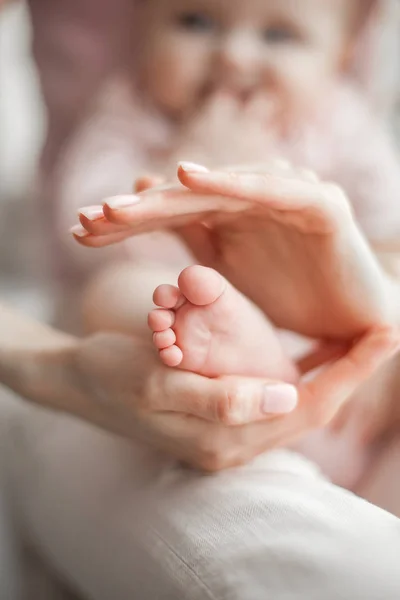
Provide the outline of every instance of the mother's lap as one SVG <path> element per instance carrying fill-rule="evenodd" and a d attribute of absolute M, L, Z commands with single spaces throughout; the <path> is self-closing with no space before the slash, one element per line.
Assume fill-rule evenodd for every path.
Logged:
<path fill-rule="evenodd" d="M 400 522 L 390 515 L 323 480 L 311 465 L 295 455 L 279 452 L 264 455 L 249 466 L 208 477 L 188 470 L 143 447 L 123 442 L 71 419 L 26 407 L 18 416 L 7 442 L 20 517 L 38 548 L 61 574 L 86 596 L 107 600 L 111 597 L 130 600 L 140 590 L 142 600 L 157 598 L 186 599 L 221 598 L 258 600 L 268 595 L 277 598 L 315 598 L 360 597 L 373 600 L 382 597 L 388 600 L 400 597 L 400 578 L 397 574 L 400 551 Z"/>

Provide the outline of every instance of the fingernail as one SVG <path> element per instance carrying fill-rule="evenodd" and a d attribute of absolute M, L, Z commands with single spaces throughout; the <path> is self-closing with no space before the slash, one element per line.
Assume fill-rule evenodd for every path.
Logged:
<path fill-rule="evenodd" d="M 82 238 L 83 238 L 89 235 L 89 233 L 80 225 L 76 225 L 69 229 L 70 233 L 77 237 Z"/>
<path fill-rule="evenodd" d="M 137 204 L 141 201 L 141 197 L 134 195 L 127 195 L 123 196 L 117 196 L 106 199 L 104 203 L 111 209 L 120 209 L 129 207 L 133 206 Z"/>
<path fill-rule="evenodd" d="M 294 386 L 287 384 L 271 384 L 265 386 L 264 389 L 262 404 L 262 411 L 267 414 L 278 415 L 291 413 L 296 408 L 298 401 L 298 395 L 297 390 Z"/>
<path fill-rule="evenodd" d="M 183 161 L 179 161 L 181 162 L 178 162 L 178 168 L 179 168 L 186 172 L 197 173 L 208 173 L 209 171 L 207 168 L 201 165 L 195 163 Z"/>
<path fill-rule="evenodd" d="M 78 210 L 78 214 L 82 214 L 83 215 L 90 220 L 96 220 L 101 218 L 104 217 L 103 208 L 102 206 L 89 206 L 87 207 L 83 207 Z"/>

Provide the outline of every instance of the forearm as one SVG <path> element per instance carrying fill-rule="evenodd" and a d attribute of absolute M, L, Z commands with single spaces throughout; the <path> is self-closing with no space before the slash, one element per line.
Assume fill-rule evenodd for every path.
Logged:
<path fill-rule="evenodd" d="M 76 389 L 73 383 L 73 371 L 70 367 L 73 360 L 73 355 L 78 342 L 76 338 L 55 330 L 19 314 L 2 304 L 0 308 L 0 383 L 16 392 L 17 394 L 34 402 L 52 408 L 76 412 L 78 405 L 73 409 L 72 405 L 80 402 Z"/>

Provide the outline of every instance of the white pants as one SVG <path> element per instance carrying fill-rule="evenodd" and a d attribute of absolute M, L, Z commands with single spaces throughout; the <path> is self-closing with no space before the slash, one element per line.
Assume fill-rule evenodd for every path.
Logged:
<path fill-rule="evenodd" d="M 293 453 L 275 452 L 261 457 L 248 466 L 212 476 L 202 475 L 181 467 L 150 450 L 120 441 L 76 421 L 25 406 L 16 417 L 6 443 L 15 504 L 21 524 L 42 554 L 52 565 L 85 599 L 114 600 L 251 600 L 280 599 L 335 600 L 399 600 L 400 592 L 400 521 L 387 513 L 326 482 L 311 465 Z"/>
<path fill-rule="evenodd" d="M 12 600 L 19 597 L 19 574 L 17 568 L 17 558 L 15 546 L 15 540 L 12 534 L 12 528 L 10 524 L 10 513 L 6 505 L 1 488 L 0 491 L 0 600 Z"/>
<path fill-rule="evenodd" d="M 18 571 L 18 553 L 16 545 L 16 540 L 13 529 L 13 517 L 9 501 L 8 493 L 8 485 L 5 468 L 8 450 L 8 436 L 5 435 L 8 427 L 10 412 L 11 408 L 15 405 L 15 398 L 11 394 L 7 393 L 0 386 L 0 600 L 13 600 L 21 597 L 21 588 L 19 584 L 20 574 Z"/>

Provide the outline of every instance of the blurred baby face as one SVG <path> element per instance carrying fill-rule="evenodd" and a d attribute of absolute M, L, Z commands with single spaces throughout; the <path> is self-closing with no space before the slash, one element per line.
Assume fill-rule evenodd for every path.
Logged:
<path fill-rule="evenodd" d="M 225 89 L 244 97 L 255 90 L 263 89 L 277 100 L 295 109 L 307 106 L 342 68 L 351 38 L 353 0 L 144 0 L 141 28 L 143 39 L 140 69 L 142 83 L 154 102 L 170 115 L 178 117 L 195 108 L 206 94 L 215 89 Z"/>

